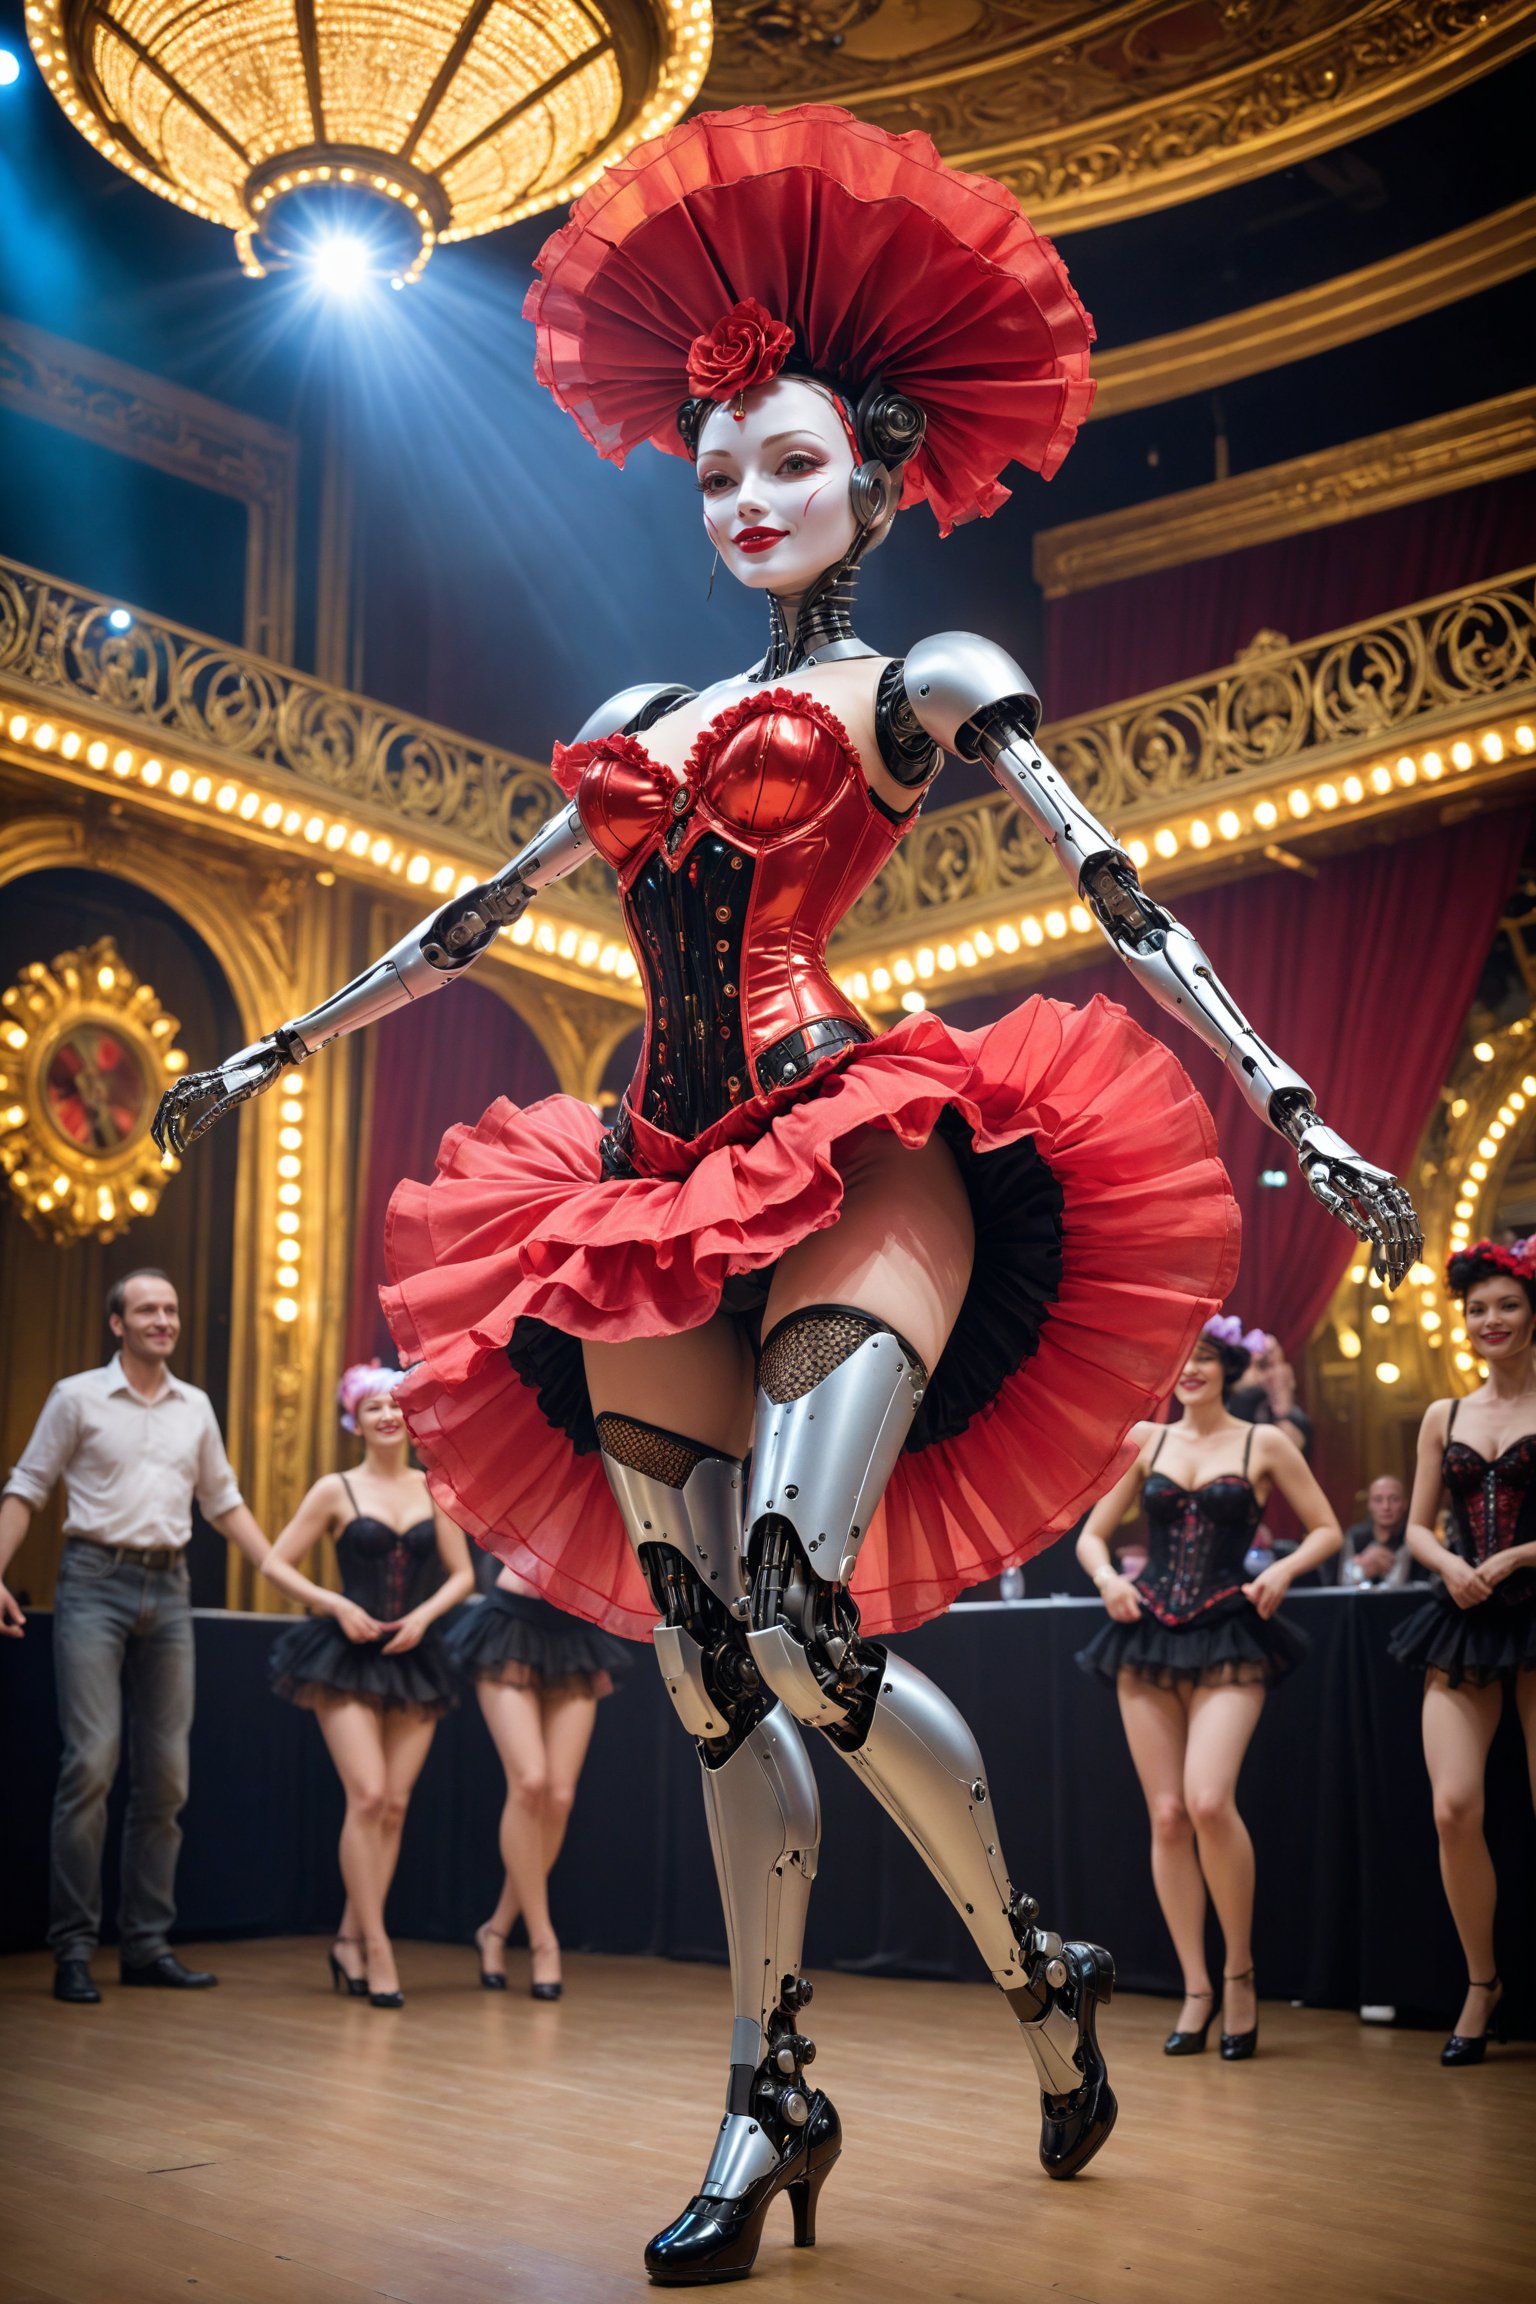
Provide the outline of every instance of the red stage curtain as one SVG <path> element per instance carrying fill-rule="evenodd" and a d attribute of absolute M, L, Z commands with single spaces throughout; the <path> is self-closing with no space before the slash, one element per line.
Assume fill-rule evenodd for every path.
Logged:
<path fill-rule="evenodd" d="M 1199 676 L 1232 661 L 1262 627 L 1299 641 L 1528 563 L 1536 531 L 1536 474 L 1527 474 L 1113 584 L 1048 603 L 1044 697 L 1048 718 L 1058 720 L 1173 682 Z"/>
<path fill-rule="evenodd" d="M 1323 1118 L 1364 1155 L 1401 1175 L 1410 1161 L 1449 1066 L 1525 842 L 1530 811 L 1514 808 L 1321 864 L 1314 880 L 1286 870 L 1188 896 L 1176 909 L 1204 945 L 1218 973 L 1262 1033 L 1312 1086 Z M 1244 1222 L 1243 1258 L 1233 1304 L 1245 1321 L 1275 1332 L 1293 1360 L 1303 1350 L 1351 1255 L 1353 1237 L 1305 1193 L 1284 1144 L 1250 1112 L 1235 1083 L 1200 1044 L 1141 991 L 1122 964 L 1108 959 L 1040 987 L 1054 996 L 1080 1002 L 1101 991 L 1124 1005 L 1178 1054 L 1211 1107 Z M 944 1008 L 951 1023 L 977 1026 L 1011 1004 L 996 997 Z M 1259 1186 L 1260 1170 L 1284 1167 L 1291 1177 L 1283 1190 Z"/>
<path fill-rule="evenodd" d="M 403 1177 L 430 1178 L 442 1136 L 455 1122 L 474 1122 L 499 1094 L 523 1105 L 553 1092 L 558 1084 L 550 1061 L 529 1027 L 506 1003 L 482 985 L 464 981 L 396 1015 L 378 1030 L 372 1052 L 375 1066 L 369 1134 L 360 1156 L 347 1353 L 348 1363 L 377 1356 L 392 1364 L 396 1354 L 376 1296 L 383 1279 L 382 1246 L 385 1214 L 396 1183 Z"/>

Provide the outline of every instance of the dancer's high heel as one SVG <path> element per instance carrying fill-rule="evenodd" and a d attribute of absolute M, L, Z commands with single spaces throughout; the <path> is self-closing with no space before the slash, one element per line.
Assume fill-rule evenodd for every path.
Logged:
<path fill-rule="evenodd" d="M 403 1990 L 398 1988 L 388 1991 L 377 1991 L 369 1990 L 368 1997 L 371 2005 L 376 2008 L 385 2009 L 398 2009 L 405 2005 Z"/>
<path fill-rule="evenodd" d="M 1250 2029 L 1240 2034 L 1222 2033 L 1220 2041 L 1220 2057 L 1227 2061 L 1249 2060 L 1255 2054 L 1258 2036 L 1257 2015 L 1254 2024 Z M 1251 1965 L 1246 1971 L 1224 1976 L 1224 1981 L 1252 1982 L 1255 1971 Z"/>
<path fill-rule="evenodd" d="M 563 1995 L 563 1982 L 557 1979 L 550 1981 L 531 1980 L 529 1987 L 530 1997 L 537 2001 L 548 2002 L 558 2001 Z M 533 1947 L 530 1946 L 530 1963 L 536 1955 Z M 553 1948 L 558 1958 L 559 1949 L 558 1945 Z"/>
<path fill-rule="evenodd" d="M 1441 2065 L 1450 2068 L 1479 2065 L 1484 2061 L 1490 2033 L 1501 2040 L 1505 2037 L 1507 2028 L 1501 2013 L 1503 1994 L 1502 1980 L 1496 1975 L 1485 1982 L 1469 1979 L 1472 1988 L 1496 1993 L 1497 1997 L 1490 2008 L 1483 2033 L 1476 2035 L 1463 2035 L 1453 2032 L 1446 2041 L 1440 2056 Z"/>
<path fill-rule="evenodd" d="M 1213 2006 L 1202 2025 L 1193 2030 L 1173 2029 L 1163 2043 L 1163 2053 L 1168 2056 L 1191 2056 L 1205 2052 L 1209 2030 L 1214 2017 L 1214 1996 L 1211 1988 L 1185 1992 L 1185 1999 L 1207 1998 L 1213 2000 Z"/>
<path fill-rule="evenodd" d="M 482 1939 L 488 1936 L 496 1938 L 505 1944 L 506 1938 L 504 1933 L 493 1928 L 489 1923 L 484 1923 L 473 1932 L 479 1960 L 479 1982 L 482 1989 L 505 1992 L 508 1988 L 508 1981 L 505 1973 L 492 1973 L 486 1967 Z"/>
<path fill-rule="evenodd" d="M 335 1944 L 356 1943 L 358 1939 L 337 1937 L 327 1954 L 333 1992 L 344 1990 L 348 1997 L 366 1997 L 368 1993 L 366 1977 L 354 1977 L 347 1972 L 336 1957 Z"/>
<path fill-rule="evenodd" d="M 796 2248 L 815 2246 L 817 2200 L 842 2147 L 841 2123 L 831 2101 L 819 2091 L 811 2096 L 804 2125 L 784 2137 L 779 2162 L 732 2200 L 696 2195 L 675 2221 L 656 2236 L 645 2252 L 645 2268 L 655 2285 L 702 2285 L 746 2278 L 755 2261 L 770 2204 L 783 2191 L 789 2194 Z"/>
<path fill-rule="evenodd" d="M 1005 1991 L 1034 2061 L 1041 2091 L 1040 2161 L 1047 2174 L 1061 2181 L 1076 2175 L 1104 2144 L 1113 2128 L 1119 2111 L 1096 2034 L 1097 2010 L 1111 2001 L 1116 1969 L 1106 1949 L 1084 1942 L 1065 1942 L 1034 1929 L 1039 1909 L 1033 1897 L 1016 1897 L 1011 1915 L 1030 1973 L 1030 1983 Z"/>

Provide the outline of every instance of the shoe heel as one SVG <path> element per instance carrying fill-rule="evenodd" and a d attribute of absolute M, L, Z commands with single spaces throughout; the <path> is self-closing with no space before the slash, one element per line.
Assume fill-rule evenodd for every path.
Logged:
<path fill-rule="evenodd" d="M 348 1980 L 333 1951 L 327 1954 L 333 1994 L 340 1990 Z"/>
<path fill-rule="evenodd" d="M 813 2248 L 816 2240 L 816 2211 L 820 2191 L 836 2161 L 836 2154 L 808 2172 L 806 2176 L 791 2183 L 788 2189 L 794 2228 L 793 2244 L 797 2248 Z"/>

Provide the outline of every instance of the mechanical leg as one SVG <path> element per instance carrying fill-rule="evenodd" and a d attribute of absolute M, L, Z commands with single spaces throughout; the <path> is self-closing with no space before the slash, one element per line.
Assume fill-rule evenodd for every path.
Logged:
<path fill-rule="evenodd" d="M 762 1682 L 746 1643 L 741 1545 L 742 1471 L 739 1463 L 654 1426 L 606 1412 L 597 1419 L 605 1469 L 662 1618 L 653 1640 L 674 1708 L 700 1751 L 706 1810 L 729 1942 L 734 2006 L 726 2109 L 699 2193 L 647 2249 L 647 2270 L 661 2285 L 714 2281 L 750 2270 L 770 2200 L 789 2190 L 798 2246 L 813 2244 L 815 2198 L 841 2146 L 841 2128 L 832 2104 L 804 2080 L 816 2048 L 801 2028 L 812 1987 L 799 1972 L 806 1910 L 817 1857 L 821 1822 L 815 1785 L 794 1720 Z"/>
<path fill-rule="evenodd" d="M 1063 1941 L 1039 1926 L 1035 1899 L 1015 1893 L 1000 1855 L 983 1762 L 972 1733 L 951 1702 L 921 1674 L 860 1635 L 857 1610 L 847 1589 L 862 1539 L 926 1386 L 926 1373 L 912 1348 L 879 1320 L 846 1306 L 808 1306 L 779 1325 L 763 1344 L 747 1523 L 752 1655 L 762 1679 L 800 1719 L 822 1730 L 911 1841 L 953 1902 L 1018 2019 L 1038 2075 L 1042 2098 L 1041 2162 L 1054 2177 L 1074 2175 L 1108 2136 L 1117 2110 L 1096 2038 L 1096 2008 L 1111 1997 L 1114 1964 L 1100 1947 Z"/>

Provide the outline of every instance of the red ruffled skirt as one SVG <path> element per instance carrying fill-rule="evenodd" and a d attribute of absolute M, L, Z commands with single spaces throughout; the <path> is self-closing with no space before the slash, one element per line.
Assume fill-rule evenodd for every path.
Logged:
<path fill-rule="evenodd" d="M 901 1631 L 940 1613 L 960 1591 L 1036 1554 L 1082 1514 L 1128 1462 L 1127 1431 L 1168 1394 L 1190 1347 L 1235 1278 L 1240 1221 L 1206 1108 L 1173 1055 L 1102 997 L 1082 1009 L 1035 997 L 982 1031 L 956 1031 L 927 1011 L 850 1050 L 803 1086 L 742 1105 L 690 1143 L 635 1121 L 631 1178 L 603 1175 L 600 1121 L 585 1103 L 560 1095 L 523 1109 L 499 1099 L 476 1124 L 447 1132 L 433 1183 L 402 1182 L 387 1214 L 385 1311 L 410 1377 L 399 1395 L 436 1499 L 448 1515 L 558 1605 L 624 1636 L 648 1638 L 657 1615 L 603 1474 L 580 1369 L 579 1342 L 670 1335 L 700 1325 L 803 1238 L 836 1222 L 843 1190 L 839 1150 L 872 1125 L 919 1146 L 937 1129 L 958 1150 L 977 1221 L 976 1280 L 860 1555 L 852 1587 L 867 1632 Z"/>

